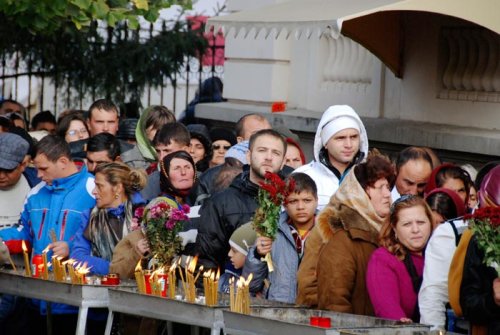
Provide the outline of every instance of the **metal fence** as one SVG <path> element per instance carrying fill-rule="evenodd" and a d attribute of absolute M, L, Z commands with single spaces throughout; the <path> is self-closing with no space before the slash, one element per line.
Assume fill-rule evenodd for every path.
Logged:
<path fill-rule="evenodd" d="M 77 90 L 52 80 L 49 73 L 33 66 L 31 61 L 23 61 L 17 53 L 9 57 L 2 57 L 0 67 L 0 86 L 1 98 L 17 100 L 26 107 L 31 117 L 40 111 L 49 110 L 56 116 L 67 109 L 86 109 L 96 99 L 100 98 L 93 89 L 91 94 L 86 96 Z M 186 57 L 179 71 L 170 78 L 164 78 L 164 84 L 157 88 L 146 87 L 139 102 L 144 107 L 154 104 L 164 105 L 171 109 L 178 114 L 184 110 L 190 101 L 194 98 L 196 91 L 200 88 L 203 81 L 211 77 L 218 77 L 223 81 L 224 71 L 223 61 L 224 57 L 224 45 L 216 42 L 216 35 L 211 35 L 208 48 L 204 55 L 197 57 Z M 146 28 L 140 28 L 141 39 L 167 28 L 165 22 L 155 23 Z M 118 104 L 125 103 L 114 101 Z"/>

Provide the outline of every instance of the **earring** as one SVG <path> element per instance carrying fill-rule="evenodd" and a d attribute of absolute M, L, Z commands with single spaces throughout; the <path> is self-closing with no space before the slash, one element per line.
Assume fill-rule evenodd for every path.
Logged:
<path fill-rule="evenodd" d="M 119 194 L 117 192 L 115 195 L 115 199 L 118 199 L 119 198 Z"/>
<path fill-rule="evenodd" d="M 395 235 L 395 239 L 398 240 L 398 237 L 396 232 Z"/>

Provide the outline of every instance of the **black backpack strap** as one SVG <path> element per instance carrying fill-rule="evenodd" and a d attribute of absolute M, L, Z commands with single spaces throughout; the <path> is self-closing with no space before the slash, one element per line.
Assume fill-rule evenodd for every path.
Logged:
<path fill-rule="evenodd" d="M 450 221 L 447 221 L 451 226 L 453 230 L 455 237 L 456 246 L 458 246 L 459 243 L 461 238 L 461 233 L 460 235 L 453 220 L 448 220 Z"/>

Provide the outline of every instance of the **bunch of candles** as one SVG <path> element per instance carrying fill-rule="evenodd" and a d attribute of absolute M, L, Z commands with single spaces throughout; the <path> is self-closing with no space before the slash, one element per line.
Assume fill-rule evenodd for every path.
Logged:
<path fill-rule="evenodd" d="M 236 293 L 235 290 L 234 280 L 232 277 L 230 280 L 230 310 L 234 312 L 245 314 L 250 314 L 250 302 L 249 285 L 253 277 L 253 274 L 250 274 L 246 280 L 242 277 L 239 278 L 236 283 Z"/>
<path fill-rule="evenodd" d="M 76 284 L 85 284 L 86 282 L 86 274 L 90 273 L 90 269 L 91 268 L 87 267 L 87 263 L 76 263 L 76 261 L 72 259 L 70 259 L 62 263 L 65 267 L 66 266 L 68 271 L 71 283 Z"/>
<path fill-rule="evenodd" d="M 206 271 L 203 275 L 203 281 L 205 297 L 205 304 L 208 306 L 216 306 L 218 303 L 218 282 L 220 275 L 220 271 L 218 268 L 217 273 L 213 270 Z"/>
<path fill-rule="evenodd" d="M 193 257 L 195 258 L 188 257 L 186 261 L 187 265 L 184 270 L 184 275 L 182 270 L 179 271 L 185 295 L 185 299 L 187 302 L 194 303 L 196 298 L 196 293 L 195 284 L 199 277 L 203 269 L 203 266 L 200 267 L 196 276 L 194 274 L 196 267 L 198 256 Z"/>
<path fill-rule="evenodd" d="M 53 257 L 52 255 L 52 267 L 54 276 L 54 280 L 60 282 L 65 282 L 67 279 L 67 271 L 66 264 L 62 262 L 62 257 L 59 257 L 54 255 Z"/>

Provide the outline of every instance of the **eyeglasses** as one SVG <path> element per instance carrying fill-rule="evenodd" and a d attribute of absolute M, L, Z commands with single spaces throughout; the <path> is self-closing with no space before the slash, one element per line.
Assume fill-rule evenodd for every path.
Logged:
<path fill-rule="evenodd" d="M 78 133 L 81 134 L 88 134 L 88 133 L 87 129 L 83 128 L 79 130 L 71 130 L 67 132 L 67 135 L 72 136 L 74 136 L 78 134 Z"/>
<path fill-rule="evenodd" d="M 230 149 L 231 147 L 230 145 L 226 146 L 228 145 L 220 145 L 215 144 L 211 146 L 214 150 L 218 150 L 222 148 L 221 147 L 225 150 L 226 150 L 226 151 Z"/>

